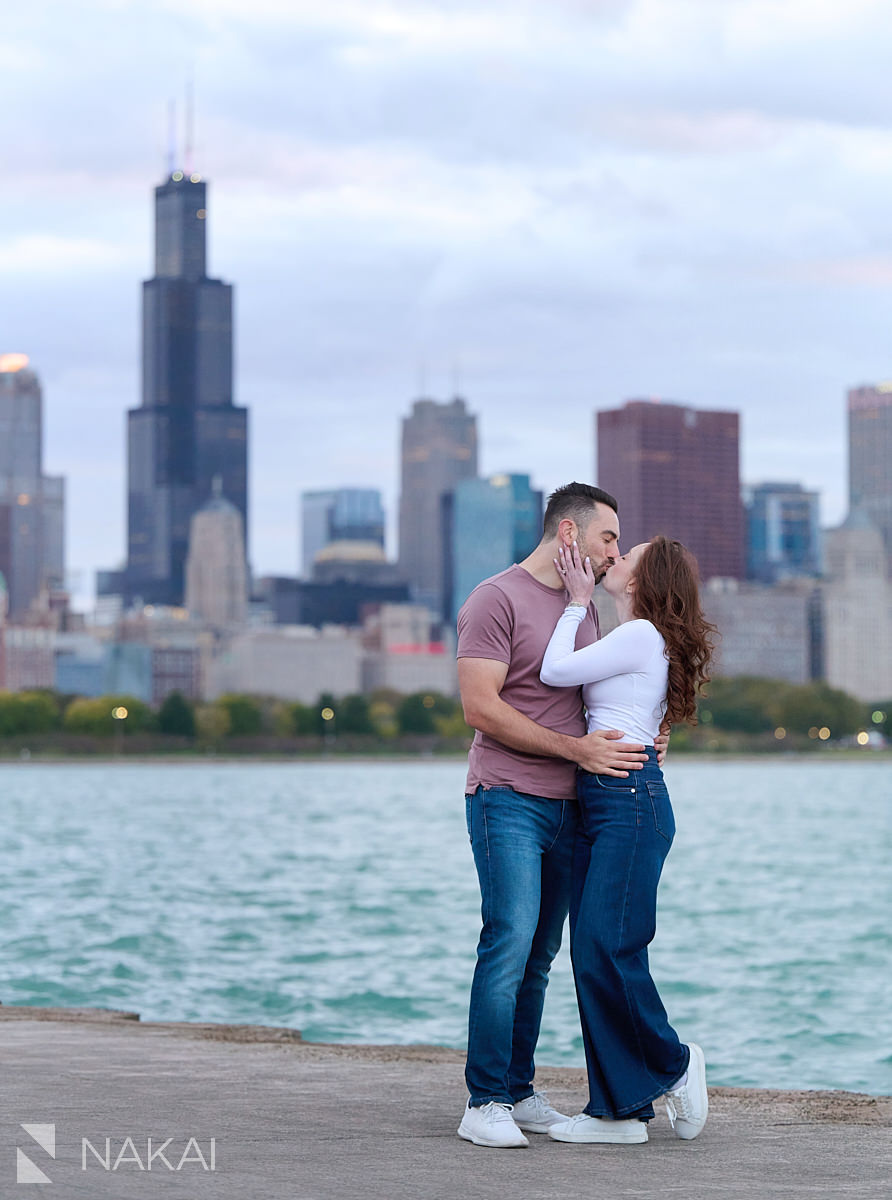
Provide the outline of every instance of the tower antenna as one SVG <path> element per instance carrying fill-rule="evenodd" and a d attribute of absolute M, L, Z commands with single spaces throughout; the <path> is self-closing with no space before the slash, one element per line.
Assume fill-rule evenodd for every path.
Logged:
<path fill-rule="evenodd" d="M 193 138 L 194 110 L 193 81 L 188 79 L 186 86 L 185 131 L 184 173 L 189 178 L 193 172 Z"/>
<path fill-rule="evenodd" d="M 176 168 L 176 101 L 171 98 L 168 102 L 168 135 L 167 158 L 168 176 L 172 176 Z"/>
<path fill-rule="evenodd" d="M 452 363 L 452 390 L 454 398 L 460 398 L 462 394 L 461 390 L 462 378 L 461 364 L 460 360 L 457 356 Z"/>

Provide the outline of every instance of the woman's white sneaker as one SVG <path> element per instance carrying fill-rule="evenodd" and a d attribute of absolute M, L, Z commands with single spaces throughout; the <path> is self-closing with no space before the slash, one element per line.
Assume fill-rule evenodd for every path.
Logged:
<path fill-rule="evenodd" d="M 701 1048 L 693 1043 L 689 1043 L 690 1060 L 684 1085 L 666 1093 L 666 1105 L 670 1123 L 678 1137 L 685 1140 L 692 1140 L 701 1132 L 706 1122 L 708 1111 L 708 1099 L 705 1070 L 705 1057 Z"/>
<path fill-rule="evenodd" d="M 558 1141 L 576 1143 L 631 1144 L 645 1143 L 648 1139 L 647 1123 L 636 1119 L 622 1119 L 616 1120 L 594 1117 L 584 1114 L 578 1114 L 562 1124 L 552 1126 L 548 1131 L 551 1138 Z"/>
<path fill-rule="evenodd" d="M 568 1122 L 569 1117 L 560 1113 L 551 1106 L 546 1093 L 535 1090 L 532 1095 L 514 1104 L 512 1116 L 518 1127 L 526 1132 L 545 1134 L 555 1125 Z"/>
<path fill-rule="evenodd" d="M 513 1105 L 491 1102 L 472 1108 L 469 1101 L 457 1131 L 458 1136 L 477 1145 L 498 1148 L 520 1148 L 529 1146 L 529 1141 L 513 1119 Z"/>

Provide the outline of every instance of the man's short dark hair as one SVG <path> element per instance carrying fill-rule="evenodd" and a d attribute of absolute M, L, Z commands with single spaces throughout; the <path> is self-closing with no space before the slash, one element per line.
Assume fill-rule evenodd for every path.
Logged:
<path fill-rule="evenodd" d="M 613 496 L 597 486 L 574 482 L 558 488 L 549 496 L 543 522 L 543 536 L 548 537 L 556 535 L 560 521 L 567 518 L 574 520 L 578 527 L 584 530 L 593 515 L 593 505 L 602 503 L 617 513 L 619 505 Z"/>

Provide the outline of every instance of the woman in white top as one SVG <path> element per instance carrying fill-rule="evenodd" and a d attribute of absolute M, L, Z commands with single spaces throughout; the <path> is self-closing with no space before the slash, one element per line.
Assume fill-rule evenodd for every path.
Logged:
<path fill-rule="evenodd" d="M 682 544 L 660 536 L 633 549 L 609 567 L 602 586 L 615 600 L 621 625 L 597 643 L 575 651 L 575 635 L 593 594 L 594 579 L 589 562 L 581 563 L 576 547 L 557 564 L 570 597 L 545 653 L 540 679 L 549 686 L 582 686 L 589 730 L 622 730 L 625 740 L 645 744 L 649 756 L 642 769 L 625 777 L 578 773 L 579 822 L 575 845 L 570 922 L 572 959 L 581 1019 L 590 1096 L 584 1112 L 548 1130 L 554 1140 L 576 1142 L 645 1142 L 655 1098 L 666 1094 L 668 1114 L 678 1137 L 690 1140 L 703 1129 L 708 1109 L 703 1051 L 696 1044 L 683 1044 L 672 1028 L 649 971 L 647 948 L 655 933 L 657 885 L 675 830 L 671 804 L 653 744 L 663 722 L 696 721 L 696 693 L 708 679 L 712 630 L 700 608 L 696 562 Z"/>

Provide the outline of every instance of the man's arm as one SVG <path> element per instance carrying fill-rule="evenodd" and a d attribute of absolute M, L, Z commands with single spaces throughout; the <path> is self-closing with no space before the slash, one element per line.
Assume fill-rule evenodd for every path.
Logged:
<path fill-rule="evenodd" d="M 539 725 L 502 700 L 500 693 L 507 674 L 507 665 L 496 660 L 461 657 L 458 661 L 458 678 L 465 719 L 472 727 L 513 749 L 528 753 L 568 759 L 592 773 L 625 777 L 629 770 L 639 769 L 645 759 L 644 747 L 639 745 L 617 745 L 616 740 L 624 736 L 621 731 L 597 731 L 578 737 L 559 733 Z"/>

